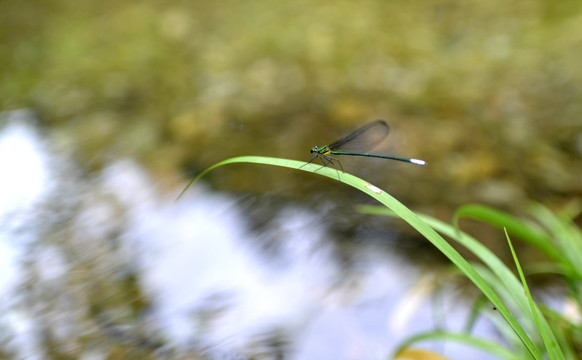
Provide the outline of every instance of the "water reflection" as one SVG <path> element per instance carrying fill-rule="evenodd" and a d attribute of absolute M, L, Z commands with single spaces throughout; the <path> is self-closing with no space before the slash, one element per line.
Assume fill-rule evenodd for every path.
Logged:
<path fill-rule="evenodd" d="M 405 336 L 435 327 L 430 304 L 426 301 L 435 282 L 421 275 L 417 269 L 371 242 L 360 241 L 350 250 L 351 264 L 346 268 L 329 227 L 317 211 L 295 205 L 273 210 L 261 227 L 252 226 L 239 196 L 211 192 L 205 185 L 196 185 L 180 202 L 173 202 L 179 191 L 164 192 L 139 165 L 130 160 L 113 160 L 99 175 L 82 176 L 70 160 L 54 155 L 25 113 L 9 115 L 0 138 L 0 162 L 8 175 L 2 181 L 3 199 L 17 199 L 2 202 L 0 244 L 3 248 L 2 297 L 13 301 L 3 302 L 5 351 L 29 359 L 72 357 L 120 358 L 141 358 L 156 355 L 163 358 L 197 358 L 205 354 L 211 358 L 386 359 Z M 467 313 L 452 291 L 444 299 L 451 327 L 459 326 Z M 452 354 L 458 353 L 458 347 L 436 345 L 437 350 Z M 474 358 L 480 357 L 464 348 L 463 353 Z M 488 331 L 484 324 L 478 331 Z"/>

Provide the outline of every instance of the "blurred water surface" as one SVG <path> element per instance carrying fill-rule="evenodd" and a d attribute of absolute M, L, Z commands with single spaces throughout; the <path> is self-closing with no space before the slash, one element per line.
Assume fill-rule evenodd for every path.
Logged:
<path fill-rule="evenodd" d="M 156 356 L 164 358 L 208 358 L 385 359 L 405 336 L 442 324 L 434 317 L 430 299 L 436 283 L 434 274 L 426 275 L 389 250 L 381 239 L 357 239 L 347 261 L 322 215 L 297 205 L 277 207 L 259 230 L 254 229 L 241 204 L 241 195 L 214 192 L 201 182 L 179 202 L 173 202 L 178 192 L 167 192 L 133 160 L 115 160 L 97 173 L 83 175 L 73 166 L 70 154 L 61 153 L 38 130 L 29 112 L 6 113 L 0 138 L 0 164 L 4 170 L 2 204 L 0 242 L 3 252 L 1 288 L 3 353 L 12 358 L 40 359 L 81 358 L 140 358 Z M 457 289 L 442 298 L 448 326 L 459 328 L 468 311 L 456 295 Z M 452 354 L 469 351 L 454 345 L 433 345 L 433 349 Z M 489 327 L 482 323 L 477 332 L 492 337 Z"/>

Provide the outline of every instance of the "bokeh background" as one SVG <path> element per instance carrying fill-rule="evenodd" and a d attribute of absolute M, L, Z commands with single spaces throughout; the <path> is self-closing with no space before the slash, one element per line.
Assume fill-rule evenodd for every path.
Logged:
<path fill-rule="evenodd" d="M 324 145 L 373 119 L 382 118 L 391 124 L 390 138 L 375 152 L 425 159 L 429 165 L 421 167 L 375 159 L 342 159 L 343 168 L 385 189 L 411 207 L 448 221 L 457 206 L 477 201 L 514 212 L 522 211 L 532 199 L 556 209 L 582 194 L 582 2 L 574 0 L 498 1 L 290 1 L 141 1 L 137 2 L 52 0 L 44 1 L 6 1 L 0 3 L 0 105 L 4 113 L 25 108 L 36 135 L 50 146 L 44 149 L 68 158 L 67 165 L 58 165 L 56 193 L 24 210 L 31 216 L 17 230 L 33 226 L 38 233 L 28 245 L 32 249 L 47 241 L 68 254 L 63 261 L 77 264 L 75 280 L 61 285 L 76 288 L 99 273 L 110 271 L 118 277 L 107 276 L 84 297 L 101 300 L 75 300 L 84 320 L 97 317 L 109 307 L 126 309 L 109 317 L 135 320 L 150 306 L 137 274 L 129 266 L 120 275 L 119 247 L 110 244 L 125 228 L 126 200 L 146 201 L 145 188 L 155 188 L 157 198 L 173 199 L 196 173 L 221 160 L 238 155 L 260 155 L 309 160 L 312 145 Z M 290 206 L 311 211 L 332 229 L 328 241 L 342 240 L 345 246 L 337 251 L 344 269 L 354 246 L 383 232 L 405 243 L 416 236 L 403 229 L 382 223 L 354 214 L 353 206 L 366 200 L 337 183 L 305 173 L 255 165 L 224 167 L 208 175 L 204 188 L 193 192 L 235 195 L 231 208 L 244 213 L 247 228 L 260 235 L 274 223 L 287 221 L 280 211 Z M 28 304 L 59 303 L 44 281 L 30 268 L 41 261 L 26 251 L 27 278 L 19 287 Z M 96 327 L 74 347 L 54 334 L 53 322 L 44 319 L 45 348 L 62 350 L 50 356 L 80 356 L 75 351 L 106 335 Z M 144 187 L 104 185 L 98 182 L 128 159 L 150 180 Z M 109 336 L 109 356 L 138 356 L 126 350 L 131 345 Z M 278 236 L 254 236 L 259 248 L 285 253 L 272 240 Z M 79 227 L 95 230 L 92 250 L 87 255 L 87 238 L 79 240 Z M 110 210 L 104 215 L 87 214 L 79 221 L 80 212 L 97 204 Z M 500 233 L 476 228 L 488 240 L 499 238 Z M 319 221 L 284 230 L 288 235 Z M 209 313 L 218 314 L 222 308 L 215 300 Z M 421 263 L 430 251 L 414 248 L 408 253 L 422 252 Z M 107 258 L 97 270 L 94 256 Z M 272 348 L 285 348 L 277 335 Z M 180 205 L 167 205 L 165 217 Z M 148 352 L 156 346 L 146 343 L 140 351 Z M 53 313 L 63 315 L 62 303 Z M 48 311 L 36 310 L 39 319 Z"/>
<path fill-rule="evenodd" d="M 580 113 L 582 36 L 579 28 L 582 4 L 577 1 L 456 2 L 378 1 L 295 2 L 291 3 L 222 1 L 217 3 L 190 1 L 120 3 L 104 1 L 77 2 L 60 0 L 37 2 L 5 2 L 2 6 L 2 65 L 0 93 L 3 109 L 32 108 L 55 137 L 75 148 L 79 162 L 88 170 L 99 169 L 109 157 L 122 155 L 137 158 L 159 177 L 192 174 L 226 157 L 244 154 L 268 155 L 304 159 L 313 144 L 324 144 L 370 120 L 384 117 L 392 126 L 392 152 L 426 159 L 431 165 L 421 170 L 386 164 L 384 173 L 402 194 L 420 203 L 458 203 L 475 200 L 515 205 L 526 199 L 551 201 L 581 193 L 580 157 L 582 142 Z M 215 185 L 232 189 L 247 181 L 261 187 L 252 170 L 239 169 L 242 174 Z"/>

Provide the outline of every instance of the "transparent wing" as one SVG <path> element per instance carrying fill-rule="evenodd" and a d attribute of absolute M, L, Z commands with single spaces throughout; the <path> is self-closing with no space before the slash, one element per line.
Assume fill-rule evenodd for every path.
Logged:
<path fill-rule="evenodd" d="M 331 150 L 353 152 L 364 152 L 376 146 L 385 139 L 389 132 L 389 125 L 383 120 L 377 120 L 368 124 L 327 146 Z"/>

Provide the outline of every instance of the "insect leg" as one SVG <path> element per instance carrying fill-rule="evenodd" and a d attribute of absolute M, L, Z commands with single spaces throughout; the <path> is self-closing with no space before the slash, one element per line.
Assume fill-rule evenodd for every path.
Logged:
<path fill-rule="evenodd" d="M 329 156 L 330 155 L 324 155 L 327 159 L 329 162 L 333 164 L 333 160 L 335 160 L 340 166 L 342 172 L 344 172 L 344 171 L 343 167 L 341 163 L 337 158 Z M 335 168 L 335 165 L 334 166 Z"/>
<path fill-rule="evenodd" d="M 317 154 L 314 154 L 310 160 L 306 163 L 300 167 L 299 168 L 299 169 L 307 165 L 308 164 L 309 164 L 317 157 L 318 157 L 319 154 L 315 153 Z"/>
<path fill-rule="evenodd" d="M 344 171 L 340 161 L 338 159 L 328 155 L 322 155 L 322 162 L 324 157 L 328 162 L 328 164 L 331 164 L 334 168 L 336 171 L 338 176 L 338 180 L 341 180 L 338 168 L 337 167 L 334 162 L 334 160 L 340 165 L 342 172 Z"/>

